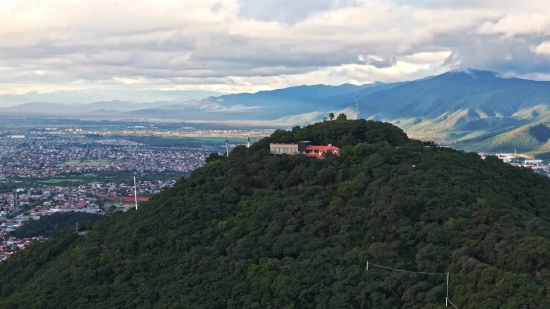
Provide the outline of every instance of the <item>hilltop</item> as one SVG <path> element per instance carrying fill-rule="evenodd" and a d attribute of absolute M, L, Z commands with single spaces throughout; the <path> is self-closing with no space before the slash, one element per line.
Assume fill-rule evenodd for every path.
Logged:
<path fill-rule="evenodd" d="M 249 148 L 237 147 L 226 157 L 211 154 L 206 165 L 194 171 L 188 179 L 181 178 L 174 187 L 154 196 L 138 209 L 104 218 L 95 223 L 85 237 L 71 231 L 30 247 L 0 264 L 0 306 L 4 308 L 394 308 L 442 308 L 445 300 L 445 277 L 405 273 L 373 268 L 364 270 L 367 262 L 413 271 L 451 273 L 450 297 L 459 308 L 550 308 L 550 180 L 531 171 L 507 165 L 492 156 L 484 160 L 475 154 L 437 147 L 432 143 L 409 140 L 402 130 L 388 123 L 362 120 L 340 120 L 323 122 L 286 131 L 280 130 Z M 290 143 L 302 140 L 342 147 L 341 155 L 319 160 L 302 156 L 269 156 L 269 142 Z"/>

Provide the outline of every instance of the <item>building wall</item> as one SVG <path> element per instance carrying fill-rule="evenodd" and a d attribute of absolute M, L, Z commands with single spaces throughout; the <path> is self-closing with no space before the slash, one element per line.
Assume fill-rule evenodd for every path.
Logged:
<path fill-rule="evenodd" d="M 270 153 L 273 154 L 277 155 L 284 154 L 297 154 L 298 152 L 298 145 L 296 144 L 270 144 Z"/>

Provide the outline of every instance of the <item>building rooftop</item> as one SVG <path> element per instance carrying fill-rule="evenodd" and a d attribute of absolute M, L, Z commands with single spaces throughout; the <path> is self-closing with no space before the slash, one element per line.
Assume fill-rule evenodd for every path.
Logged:
<path fill-rule="evenodd" d="M 340 149 L 340 148 L 330 145 L 326 146 L 322 146 L 312 145 L 306 148 L 306 150 L 310 151 L 339 151 Z"/>

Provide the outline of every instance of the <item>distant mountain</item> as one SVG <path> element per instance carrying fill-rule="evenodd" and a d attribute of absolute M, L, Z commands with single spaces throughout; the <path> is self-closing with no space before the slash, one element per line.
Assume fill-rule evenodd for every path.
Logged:
<path fill-rule="evenodd" d="M 162 118 L 200 119 L 213 120 L 235 120 L 239 119 L 248 120 L 256 119 L 273 120 L 303 114 L 316 113 L 320 118 L 322 114 L 327 114 L 332 111 L 341 110 L 355 104 L 357 91 L 362 95 L 367 95 L 383 90 L 390 89 L 400 84 L 374 83 L 360 86 L 348 84 L 337 86 L 318 85 L 293 87 L 269 91 L 263 91 L 255 93 L 248 93 L 234 94 L 197 100 L 151 109 L 146 109 L 130 112 L 126 116 L 141 117 L 146 116 Z"/>
<path fill-rule="evenodd" d="M 266 119 L 271 120 L 314 111 L 321 112 L 332 111 L 335 107 L 349 105 L 348 102 L 355 102 L 355 92 L 370 93 L 380 90 L 391 88 L 391 84 L 374 83 L 360 86 L 349 84 L 337 86 L 318 85 L 293 87 L 269 91 L 262 91 L 255 93 L 243 93 L 218 96 L 211 96 L 202 99 L 186 100 L 183 96 L 173 100 L 159 101 L 147 103 L 138 103 L 118 100 L 112 101 L 102 101 L 85 104 L 68 104 L 37 102 L 27 103 L 0 109 L 4 114 L 25 115 L 103 116 L 124 117 L 176 118 L 191 120 L 251 120 Z"/>
<path fill-rule="evenodd" d="M 87 104 L 67 104 L 43 102 L 32 102 L 0 109 L 4 115 L 40 115 L 63 116 L 80 116 L 93 114 L 96 111 L 101 111 L 101 110 L 114 112 L 129 111 L 139 108 L 139 104 L 137 103 L 118 101 L 111 101 L 109 102 L 98 102 Z"/>
<path fill-rule="evenodd" d="M 425 139 L 435 139 L 455 147 L 472 150 L 495 151 L 512 150 L 516 148 L 526 152 L 542 151 L 544 143 L 531 136 L 532 127 L 550 124 L 550 82 L 536 81 L 514 78 L 503 78 L 492 72 L 473 70 L 457 70 L 427 79 L 411 82 L 397 86 L 389 90 L 379 91 L 362 98 L 361 115 L 373 119 L 390 121 L 404 129 L 413 137 Z"/>
<path fill-rule="evenodd" d="M 211 91 L 197 90 L 176 90 L 170 91 L 148 90 L 120 90 L 98 89 L 90 89 L 88 90 L 69 90 L 57 91 L 46 93 L 31 92 L 17 95 L 10 94 L 0 95 L 0 107 L 5 107 L 23 104 L 30 102 L 44 102 L 66 104 L 71 104 L 75 103 L 82 104 L 86 104 L 95 102 L 110 101 L 143 102 L 150 102 L 165 101 L 180 102 L 205 98 L 211 96 L 223 95 L 223 93 Z"/>
<path fill-rule="evenodd" d="M 214 96 L 191 100 L 178 99 L 139 104 L 125 101 L 102 101 L 84 105 L 70 105 L 29 103 L 0 110 L 1 114 L 72 115 L 97 117 L 138 118 L 167 118 L 185 120 L 220 121 L 260 121 L 266 124 L 286 126 L 303 125 L 320 120 L 331 112 L 337 113 L 344 112 L 351 118 L 356 117 L 356 99 L 359 94 L 359 117 L 391 122 L 408 132 L 412 138 L 433 140 L 443 144 L 451 144 L 459 148 L 492 151 L 517 147 L 529 152 L 540 152 L 546 149 L 545 143 L 533 136 L 533 128 L 540 125 L 550 127 L 550 82 L 511 78 L 504 78 L 493 72 L 467 69 L 452 71 L 444 74 L 408 82 L 386 84 L 380 83 L 361 85 L 344 84 L 339 86 L 316 85 L 291 87 L 277 90 Z"/>
<path fill-rule="evenodd" d="M 550 103 L 550 82 L 544 82 L 512 78 L 501 78 L 492 72 L 470 70 L 466 71 L 453 71 L 431 78 L 407 83 L 385 91 L 379 91 L 368 96 L 363 106 L 367 114 L 383 118 L 391 119 L 417 117 L 435 118 L 463 110 L 468 110 L 474 118 L 501 117 L 512 117 L 516 113 L 527 108 L 532 108 L 538 105 Z"/>
<path fill-rule="evenodd" d="M 303 124 L 323 118 L 330 112 L 346 111 L 350 117 L 355 117 L 356 91 L 359 95 L 360 117 L 392 122 L 408 132 L 414 138 L 435 140 L 444 144 L 451 144 L 458 148 L 493 151 L 516 148 L 526 152 L 550 151 L 550 144 L 533 136 L 537 126 L 550 126 L 550 82 L 528 80 L 516 78 L 504 78 L 493 72 L 468 69 L 452 71 L 444 74 L 410 82 L 387 84 L 378 83 L 360 86 L 346 84 L 335 87 L 321 85 L 296 87 L 250 94 L 233 94 L 130 112 L 125 115 L 145 117 L 150 116 L 187 119 L 234 120 L 238 119 L 247 120 L 253 119 L 274 120 Z"/>
<path fill-rule="evenodd" d="M 174 101 L 162 101 L 146 103 L 139 103 L 113 100 L 115 101 L 107 101 L 95 102 L 87 104 L 67 104 L 43 102 L 31 102 L 0 109 L 4 114 L 11 115 L 33 115 L 56 116 L 102 116 L 109 117 L 109 115 L 116 117 L 122 116 L 121 112 L 128 112 L 142 109 L 157 108 L 168 105 L 173 105 Z"/>
<path fill-rule="evenodd" d="M 41 114 L 64 113 L 69 113 L 67 104 L 54 103 L 38 102 L 31 102 L 29 103 L 25 103 L 20 105 L 8 107 L 6 108 L 0 109 L 4 115 L 9 114 Z"/>

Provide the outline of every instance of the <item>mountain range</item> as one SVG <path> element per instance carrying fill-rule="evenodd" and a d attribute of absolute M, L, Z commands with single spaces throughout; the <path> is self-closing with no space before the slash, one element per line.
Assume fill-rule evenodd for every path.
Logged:
<path fill-rule="evenodd" d="M 332 112 L 343 112 L 353 119 L 357 116 L 355 102 L 358 94 L 360 118 L 365 118 L 390 122 L 402 128 L 413 138 L 434 140 L 439 143 L 452 145 L 457 148 L 480 151 L 517 151 L 538 153 L 550 151 L 550 82 L 503 77 L 493 72 L 468 69 L 451 71 L 441 75 L 408 82 L 394 83 L 375 83 L 363 85 L 344 84 L 339 86 L 318 85 L 293 87 L 269 91 L 212 96 L 193 100 L 173 100 L 148 103 L 138 103 L 118 101 L 108 101 L 79 105 L 31 103 L 0 109 L 3 115 L 33 115 L 111 117 L 120 118 L 166 118 L 186 120 L 219 121 L 261 121 L 267 124 L 286 126 L 302 125 L 318 121 Z"/>

